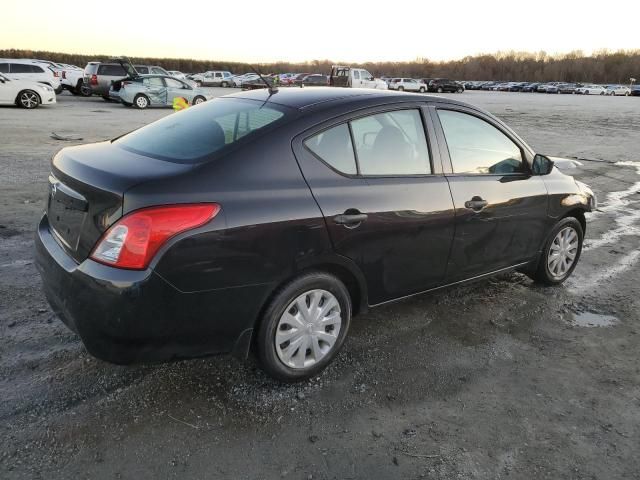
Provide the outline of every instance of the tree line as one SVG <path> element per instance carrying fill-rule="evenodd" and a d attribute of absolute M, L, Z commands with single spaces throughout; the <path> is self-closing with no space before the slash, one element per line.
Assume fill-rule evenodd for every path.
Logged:
<path fill-rule="evenodd" d="M 586 56 L 581 50 L 559 55 L 550 55 L 545 52 L 502 52 L 469 56 L 458 60 L 438 61 L 421 58 L 408 62 L 367 62 L 359 64 L 351 63 L 352 66 L 366 69 L 376 76 L 427 78 L 444 77 L 460 80 L 552 81 L 609 83 L 628 83 L 631 77 L 640 79 L 640 50 L 626 50 L 612 51 L 602 50 Z M 177 70 L 187 73 L 195 73 L 211 70 L 228 70 L 234 73 L 245 73 L 252 70 L 247 63 L 236 62 L 174 58 L 130 57 L 132 63 L 158 65 L 168 70 Z M 0 58 L 35 58 L 76 65 L 82 68 L 90 61 L 108 61 L 114 57 L 109 55 L 88 55 L 54 52 L 11 49 L 0 50 Z M 326 59 L 300 63 L 284 62 L 265 63 L 253 65 L 262 73 L 308 72 L 329 74 L 332 64 L 340 63 Z"/>

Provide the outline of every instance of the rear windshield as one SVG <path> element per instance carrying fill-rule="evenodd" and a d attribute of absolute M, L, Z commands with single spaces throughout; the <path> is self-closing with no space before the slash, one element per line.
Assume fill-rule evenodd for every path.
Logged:
<path fill-rule="evenodd" d="M 283 118 L 285 114 L 285 108 L 271 104 L 267 105 L 263 102 L 234 98 L 218 98 L 175 114 L 171 114 L 164 118 L 117 139 L 114 143 L 127 150 L 144 155 L 180 163 L 197 163 L 212 154 L 248 135 L 253 134 Z"/>

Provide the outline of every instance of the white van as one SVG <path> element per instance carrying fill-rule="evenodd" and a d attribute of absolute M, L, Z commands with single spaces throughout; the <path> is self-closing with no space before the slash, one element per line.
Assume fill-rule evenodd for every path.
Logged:
<path fill-rule="evenodd" d="M 48 65 L 31 60 L 25 59 L 0 59 L 0 73 L 5 74 L 8 78 L 18 80 L 27 80 L 48 85 L 54 89 L 58 94 L 62 88 L 60 78 L 55 76 L 52 68 Z"/>
<path fill-rule="evenodd" d="M 384 80 L 375 78 L 366 70 L 358 68 L 353 68 L 346 66 L 332 66 L 332 69 L 329 82 L 330 86 L 341 87 L 363 88 L 384 89 L 384 90 L 388 89 L 388 85 Z"/>

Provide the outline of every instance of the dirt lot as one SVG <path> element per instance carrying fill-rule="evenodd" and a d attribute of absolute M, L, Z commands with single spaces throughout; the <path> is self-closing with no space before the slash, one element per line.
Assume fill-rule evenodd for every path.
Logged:
<path fill-rule="evenodd" d="M 592 186 L 600 198 L 601 210 L 588 218 L 586 249 L 572 279 L 562 288 L 541 288 L 518 273 L 429 295 L 374 310 L 354 320 L 347 342 L 337 361 L 321 377 L 296 386 L 277 385 L 252 364 L 222 357 L 157 365 L 118 367 L 94 359 L 47 307 L 33 262 L 33 231 L 43 204 L 50 155 L 68 143 L 49 139 L 50 132 L 80 134 L 86 143 L 111 137 L 170 113 L 166 110 L 137 111 L 96 100 L 61 95 L 57 106 L 29 111 L 0 107 L 0 478 L 98 478 L 369 479 L 373 478 L 496 479 L 502 478 L 597 479 L 639 478 L 640 472 L 640 269 L 640 99 L 487 92 L 468 92 L 454 97 L 485 107 L 508 122 L 541 153 L 587 158 L 574 175 Z"/>

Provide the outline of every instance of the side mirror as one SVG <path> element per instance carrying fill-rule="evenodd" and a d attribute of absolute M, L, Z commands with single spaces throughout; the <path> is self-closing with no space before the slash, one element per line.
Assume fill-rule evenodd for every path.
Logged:
<path fill-rule="evenodd" d="M 553 170 L 554 162 L 547 157 L 540 154 L 536 154 L 534 158 L 532 168 L 534 175 L 545 175 L 549 174 Z"/>

